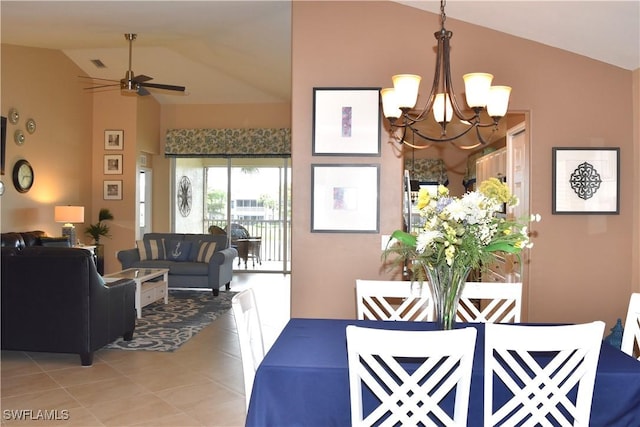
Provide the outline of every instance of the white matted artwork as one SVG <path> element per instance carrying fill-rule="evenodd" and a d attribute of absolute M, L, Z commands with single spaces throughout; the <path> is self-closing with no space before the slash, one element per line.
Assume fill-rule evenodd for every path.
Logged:
<path fill-rule="evenodd" d="M 552 198 L 552 214 L 619 214 L 620 194 L 620 148 L 589 148 L 553 147 L 553 164 L 552 181 L 553 185 Z"/>
<path fill-rule="evenodd" d="M 331 164 L 312 164 L 312 181 L 311 232 L 374 233 L 379 232 L 379 165 L 359 164 Z"/>
<path fill-rule="evenodd" d="M 124 130 L 105 130 L 104 135 L 104 150 L 123 150 L 124 138 Z"/>
<path fill-rule="evenodd" d="M 123 168 L 122 164 L 123 160 L 123 154 L 117 154 L 115 155 L 104 155 L 104 174 L 123 174 Z"/>
<path fill-rule="evenodd" d="M 379 94 L 380 88 L 313 88 L 313 155 L 339 155 L 380 156 L 380 130 L 381 120 Z"/>
<path fill-rule="evenodd" d="M 104 180 L 103 197 L 104 200 L 122 200 L 122 186 L 123 180 Z"/>

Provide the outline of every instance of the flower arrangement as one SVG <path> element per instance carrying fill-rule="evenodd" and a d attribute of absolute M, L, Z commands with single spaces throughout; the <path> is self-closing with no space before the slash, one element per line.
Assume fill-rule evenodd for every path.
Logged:
<path fill-rule="evenodd" d="M 417 206 L 424 221 L 424 227 L 417 235 L 398 230 L 391 235 L 390 243 L 383 254 L 385 259 L 392 254 L 400 255 L 396 261 L 403 262 L 408 260 L 435 267 L 445 264 L 452 268 L 457 264 L 474 269 L 491 263 L 497 251 L 518 254 L 525 248 L 533 247 L 528 235 L 527 222 L 503 218 L 496 215 L 505 203 L 508 206 L 516 206 L 518 201 L 506 184 L 495 178 L 491 178 L 481 183 L 478 190 L 469 192 L 458 198 L 450 196 L 447 188 L 440 184 L 434 196 L 424 189 L 419 192 Z M 418 279 L 425 280 L 424 271 L 413 271 Z M 540 215 L 532 215 L 530 221 L 540 221 Z M 398 243 L 391 245 L 394 238 Z"/>
<path fill-rule="evenodd" d="M 391 262 L 392 266 L 407 265 L 414 280 L 421 283 L 427 279 L 429 280 L 439 316 L 453 316 L 462 287 L 470 270 L 487 267 L 494 261 L 496 252 L 504 252 L 519 255 L 522 249 L 532 247 L 527 228 L 528 221 L 540 221 L 540 215 L 533 215 L 525 220 L 508 219 L 497 215 L 505 204 L 509 206 L 516 206 L 518 201 L 506 184 L 493 177 L 480 184 L 478 190 L 467 193 L 460 197 L 450 196 L 447 188 L 441 185 L 433 195 L 423 189 L 419 193 L 417 206 L 424 221 L 424 226 L 417 235 L 398 230 L 393 233 L 383 255 L 384 262 L 388 262 L 391 255 L 396 255 Z M 447 319 L 449 328 L 454 319 Z M 446 307 L 438 307 L 439 303 Z"/>

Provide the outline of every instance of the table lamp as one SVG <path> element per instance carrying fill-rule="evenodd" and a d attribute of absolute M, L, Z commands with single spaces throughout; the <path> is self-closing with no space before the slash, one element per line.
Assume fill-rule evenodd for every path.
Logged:
<path fill-rule="evenodd" d="M 64 223 L 62 230 L 62 236 L 68 237 L 71 246 L 75 246 L 77 244 L 75 227 L 74 227 L 73 223 L 84 223 L 84 206 L 55 206 L 54 215 L 55 222 Z"/>

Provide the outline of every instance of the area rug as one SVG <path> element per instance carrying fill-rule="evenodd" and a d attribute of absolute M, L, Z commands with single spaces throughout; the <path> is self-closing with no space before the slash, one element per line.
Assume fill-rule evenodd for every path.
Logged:
<path fill-rule="evenodd" d="M 175 290 L 169 289 L 168 304 L 164 305 L 164 300 L 157 301 L 147 306 L 142 308 L 142 318 L 136 320 L 136 327 L 132 341 L 125 341 L 121 338 L 106 346 L 105 348 L 125 350 L 138 350 L 171 352 L 176 350 L 205 327 L 231 308 L 231 299 L 237 292 L 225 291 L 220 291 L 218 297 L 213 297 L 212 291 Z"/>

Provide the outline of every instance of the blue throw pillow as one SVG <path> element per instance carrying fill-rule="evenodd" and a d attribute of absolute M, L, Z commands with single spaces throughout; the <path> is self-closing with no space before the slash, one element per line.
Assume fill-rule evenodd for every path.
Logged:
<path fill-rule="evenodd" d="M 191 251 L 192 242 L 188 241 L 180 240 L 165 240 L 165 255 L 167 260 L 176 261 L 185 261 L 189 260 L 190 251 Z"/>

